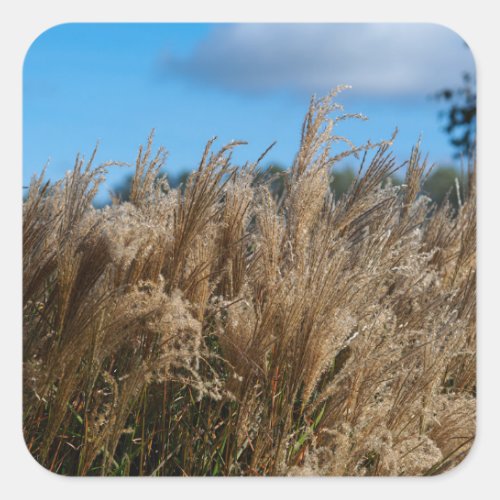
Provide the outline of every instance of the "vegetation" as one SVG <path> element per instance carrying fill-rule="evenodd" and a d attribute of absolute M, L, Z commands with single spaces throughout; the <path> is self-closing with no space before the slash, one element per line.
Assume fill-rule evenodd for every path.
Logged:
<path fill-rule="evenodd" d="M 259 162 L 236 168 L 230 163 L 235 142 L 214 153 L 210 140 L 197 170 L 188 179 L 183 190 L 171 188 L 160 174 L 165 151 L 152 152 L 152 137 L 139 154 L 127 202 L 115 198 L 113 204 L 97 210 L 91 203 L 109 165 L 95 167 L 78 157 L 74 170 L 52 186 L 42 175 L 32 180 L 24 206 L 23 235 L 24 263 L 24 435 L 29 450 L 38 461 L 53 472 L 72 475 L 432 475 L 450 469 L 462 460 L 472 444 L 475 430 L 475 184 L 473 167 L 455 210 L 447 200 L 438 207 L 420 192 L 427 170 L 417 147 L 412 151 L 401 186 L 384 182 L 397 170 L 389 142 L 350 148 L 348 152 L 334 155 L 331 148 L 340 140 L 333 132 L 339 117 L 334 92 L 324 99 L 312 101 L 303 125 L 300 148 L 278 196 L 269 188 L 275 177 L 259 172 Z M 330 172 L 342 157 L 363 154 L 364 174 L 355 176 L 346 193 L 335 199 L 330 188 Z"/>
<path fill-rule="evenodd" d="M 422 194 L 426 195 L 439 206 L 448 200 L 454 208 L 458 208 L 460 193 L 467 189 L 467 175 L 451 166 L 440 166 L 433 168 L 422 187 Z M 348 192 L 356 177 L 356 172 L 351 166 L 345 166 L 341 168 L 336 165 L 330 173 L 330 189 L 337 200 Z M 287 172 L 285 167 L 271 163 L 260 172 L 259 180 L 266 179 L 268 188 L 273 196 L 280 197 L 284 191 Z M 114 196 L 123 201 L 129 201 L 131 185 L 134 175 L 130 175 L 114 188 Z M 183 191 L 192 172 L 185 169 L 180 175 L 168 177 L 169 187 L 179 189 Z M 395 174 L 386 179 L 383 183 L 394 185 L 401 185 L 403 180 L 399 175 Z M 158 177 L 166 177 L 166 173 L 161 172 Z"/>
<path fill-rule="evenodd" d="M 450 142 L 455 149 L 455 157 L 459 158 L 463 156 L 468 157 L 475 153 L 476 139 L 477 95 L 476 97 L 475 79 L 470 73 L 463 73 L 463 84 L 457 88 L 447 88 L 440 91 L 434 97 L 448 103 L 448 109 L 442 111 L 440 115 L 446 119 L 446 124 L 443 130 L 450 136 Z"/>

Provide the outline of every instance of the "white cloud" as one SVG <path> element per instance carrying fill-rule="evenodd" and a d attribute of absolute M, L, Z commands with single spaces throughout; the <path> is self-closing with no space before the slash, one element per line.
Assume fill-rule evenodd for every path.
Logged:
<path fill-rule="evenodd" d="M 242 91 L 263 91 L 285 88 L 295 91 L 324 92 L 339 84 L 351 84 L 359 94 L 380 95 L 410 95 L 433 92 L 445 86 L 458 84 L 464 71 L 474 72 L 474 63 L 470 52 L 461 38 L 452 31 L 442 26 L 430 24 L 233 24 L 215 26 L 205 41 L 199 45 L 189 57 L 183 59 L 172 57 L 167 60 L 167 68 L 177 73 L 205 83 Z"/>

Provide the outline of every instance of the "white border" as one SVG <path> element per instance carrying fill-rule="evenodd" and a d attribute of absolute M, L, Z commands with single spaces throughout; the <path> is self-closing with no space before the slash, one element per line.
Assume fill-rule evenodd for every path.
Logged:
<path fill-rule="evenodd" d="M 500 45 L 495 2 L 472 3 L 464 0 L 421 0 L 414 2 L 391 0 L 351 0 L 341 3 L 324 0 L 308 0 L 304 2 L 257 0 L 237 4 L 236 0 L 209 0 L 173 2 L 135 1 L 125 0 L 72 2 L 57 0 L 2 2 L 0 9 L 2 65 L 1 118 L 2 174 L 0 182 L 2 225 L 1 266 L 2 342 L 0 352 L 1 411 L 0 472 L 2 491 L 9 498 L 88 499 L 92 495 L 102 498 L 135 499 L 140 495 L 156 498 L 172 495 L 207 498 L 251 498 L 257 495 L 302 498 L 322 495 L 332 498 L 401 499 L 468 498 L 477 495 L 486 499 L 498 494 L 499 432 L 498 372 L 500 348 L 497 316 L 500 253 L 498 231 L 500 186 L 498 158 L 499 96 L 500 84 L 497 49 Z M 200 479 L 148 478 L 122 479 L 65 478 L 48 473 L 32 459 L 24 447 L 21 432 L 21 241 L 22 62 L 31 42 L 46 29 L 64 22 L 105 22 L 225 22 L 431 22 L 445 25 L 456 31 L 470 46 L 476 58 L 478 77 L 479 184 L 478 237 L 478 314 L 479 349 L 478 372 L 478 436 L 469 457 L 457 469 L 436 478 L 376 478 L 372 479 L 334 478 L 302 479 Z"/>

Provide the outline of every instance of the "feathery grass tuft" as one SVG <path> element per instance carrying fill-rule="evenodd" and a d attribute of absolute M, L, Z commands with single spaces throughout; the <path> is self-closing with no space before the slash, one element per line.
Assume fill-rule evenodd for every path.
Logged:
<path fill-rule="evenodd" d="M 421 192 L 427 169 L 417 144 L 406 166 L 406 179 L 400 187 L 385 182 L 397 169 L 389 142 L 356 146 L 333 132 L 338 121 L 348 117 L 334 101 L 339 88 L 323 99 L 312 100 L 304 122 L 299 151 L 279 193 L 273 192 L 273 178 L 262 174 L 258 162 L 236 168 L 230 159 L 237 142 L 213 152 L 213 140 L 208 143 L 197 171 L 190 176 L 183 191 L 171 188 L 159 174 L 167 156 L 162 148 L 154 155 L 152 135 L 138 156 L 128 202 L 115 199 L 112 205 L 96 210 L 91 203 L 110 163 L 95 168 L 78 158 L 72 173 L 53 185 L 39 177 L 32 179 L 24 206 L 23 238 L 24 264 L 24 434 L 29 450 L 42 465 L 57 473 L 71 475 L 432 475 L 451 468 L 465 457 L 475 434 L 475 169 L 456 212 L 448 202 L 436 208 Z M 363 153 L 362 168 L 346 194 L 336 200 L 330 188 L 331 171 L 343 156 Z M 347 152 L 333 152 L 340 141 L 349 146 Z"/>

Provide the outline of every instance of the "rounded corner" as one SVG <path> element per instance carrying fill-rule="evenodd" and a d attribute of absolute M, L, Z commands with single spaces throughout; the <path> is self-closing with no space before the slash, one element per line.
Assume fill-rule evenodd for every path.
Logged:
<path fill-rule="evenodd" d="M 51 26 L 45 29 L 40 33 L 32 40 L 24 54 L 22 68 L 23 66 L 23 74 L 24 74 L 26 63 L 29 58 L 29 56 L 33 49 L 38 43 L 50 33 L 56 30 L 66 26 L 78 24 L 74 22 L 62 22 Z"/>
<path fill-rule="evenodd" d="M 451 467 L 443 470 L 433 475 L 433 477 L 438 477 L 443 478 L 441 477 L 446 476 L 449 474 L 457 473 L 457 469 L 462 469 L 464 462 L 471 461 L 467 459 L 471 456 L 471 451 L 475 448 L 475 444 L 477 440 L 477 436 L 476 432 L 471 439 L 471 443 L 469 447 L 462 456 L 460 460 Z"/>
<path fill-rule="evenodd" d="M 39 461 L 31 451 L 27 442 L 26 434 L 23 428 L 21 432 L 22 436 L 22 441 L 24 445 L 24 449 L 26 454 L 30 457 L 32 461 L 46 473 L 58 477 L 69 477 L 56 471 L 51 470 L 45 465 Z"/>
<path fill-rule="evenodd" d="M 477 66 L 476 59 L 473 48 L 469 42 L 465 38 L 463 35 L 453 28 L 443 23 L 437 22 L 430 22 L 429 25 L 430 25 L 448 32 L 457 38 L 460 39 L 463 44 L 467 47 L 470 52 L 471 59 L 473 67 L 474 74 L 477 74 Z"/>

